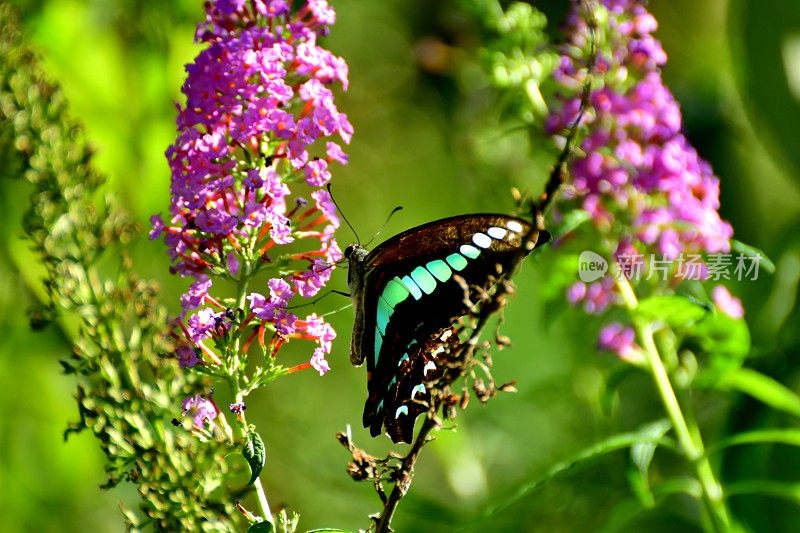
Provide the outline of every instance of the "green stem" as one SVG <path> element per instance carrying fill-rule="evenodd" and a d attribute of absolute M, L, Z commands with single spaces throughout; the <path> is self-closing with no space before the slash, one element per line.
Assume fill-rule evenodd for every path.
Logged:
<path fill-rule="evenodd" d="M 231 374 L 228 382 L 236 402 L 239 403 L 244 400 L 240 377 L 241 373 L 240 364 L 240 338 L 238 335 L 233 341 L 231 348 L 230 364 L 229 371 Z M 252 274 L 252 270 L 249 261 L 243 261 L 241 276 L 237 285 L 237 294 L 236 305 L 238 309 L 244 309 L 247 292 L 250 278 Z M 270 509 L 265 490 L 259 478 L 255 478 L 254 484 L 261 513 L 265 520 L 274 525 L 274 519 Z M 248 427 L 246 419 L 244 414 L 242 414 L 240 428 L 243 438 L 247 435 Z"/>
<path fill-rule="evenodd" d="M 714 474 L 706 454 L 700 431 L 692 417 L 685 415 L 676 395 L 653 335 L 653 325 L 642 319 L 633 313 L 633 323 L 651 373 L 666 411 L 670 419 L 680 445 L 693 467 L 701 487 L 703 500 L 713 531 L 721 532 L 730 530 L 731 522 L 721 486 Z M 617 286 L 628 310 L 633 312 L 638 307 L 638 300 L 628 280 L 623 276 L 617 276 Z M 687 419 L 691 421 L 691 426 Z"/>
<path fill-rule="evenodd" d="M 260 508 L 265 520 L 274 525 L 274 519 L 269 506 L 265 491 L 259 478 L 257 478 L 254 482 L 259 503 Z"/>

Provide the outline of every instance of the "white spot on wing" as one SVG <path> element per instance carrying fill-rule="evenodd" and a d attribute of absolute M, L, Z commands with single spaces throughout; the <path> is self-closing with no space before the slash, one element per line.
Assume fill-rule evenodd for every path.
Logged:
<path fill-rule="evenodd" d="M 522 232 L 523 228 L 523 227 L 520 223 L 515 220 L 509 220 L 506 225 L 507 228 L 513 232 L 520 233 Z"/>
<path fill-rule="evenodd" d="M 507 234 L 507 230 L 503 228 L 497 227 L 490 227 L 487 231 L 488 235 L 494 239 L 498 240 L 502 240 L 505 236 Z"/>
<path fill-rule="evenodd" d="M 395 419 L 398 419 L 401 414 L 408 414 L 408 407 L 404 405 L 397 408 L 395 416 Z"/>
<path fill-rule="evenodd" d="M 491 246 L 491 238 L 487 235 L 483 233 L 478 232 L 473 235 L 472 238 L 473 243 L 477 245 L 478 247 L 486 249 Z"/>
<path fill-rule="evenodd" d="M 437 367 L 436 368 L 436 364 L 432 361 L 428 361 L 424 367 L 423 372 L 424 376 L 427 377 L 427 375 L 428 371 L 433 370 L 435 371 Z"/>
<path fill-rule="evenodd" d="M 419 394 L 424 394 L 426 389 L 425 388 L 424 384 L 420 383 L 412 389 L 411 394 L 411 399 L 414 400 L 416 395 Z"/>

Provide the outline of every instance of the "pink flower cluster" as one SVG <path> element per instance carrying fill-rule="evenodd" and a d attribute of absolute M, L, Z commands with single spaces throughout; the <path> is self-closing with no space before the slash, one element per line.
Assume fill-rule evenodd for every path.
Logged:
<path fill-rule="evenodd" d="M 606 9 L 608 21 L 597 34 L 601 36 L 593 74 L 602 77 L 601 88 L 592 91 L 590 109 L 583 119 L 588 131 L 580 146 L 580 156 L 573 160 L 570 167 L 575 200 L 590 216 L 597 230 L 618 245 L 613 258 L 654 254 L 675 264 L 673 276 L 681 278 L 679 257 L 683 254 L 725 253 L 730 250 L 732 227 L 719 216 L 719 181 L 708 163 L 701 158 L 681 132 L 682 118 L 678 104 L 661 79 L 660 68 L 668 58 L 653 34 L 658 24 L 640 0 L 602 0 L 596 9 Z M 548 117 L 546 127 L 551 134 L 558 135 L 570 127 L 580 110 L 580 90 L 586 79 L 590 33 L 582 5 L 575 1 L 567 24 L 568 42 L 555 75 L 564 92 L 563 104 Z M 614 281 L 607 278 L 587 284 L 578 282 L 567 290 L 567 299 L 574 304 L 582 304 L 589 313 L 600 313 L 618 300 Z M 630 334 L 615 327 L 603 332 L 603 347 L 622 353 L 630 347 Z"/>
<path fill-rule="evenodd" d="M 345 61 L 317 44 L 318 37 L 326 34 L 336 15 L 325 0 L 308 0 L 294 13 L 288 0 L 217 0 L 205 2 L 206 20 L 198 26 L 197 40 L 208 45 L 186 69 L 188 76 L 182 88 L 187 104 L 178 107 L 178 137 L 166 153 L 171 171 L 171 203 L 168 223 L 158 215 L 152 217 L 151 239 L 163 235 L 172 261 L 171 271 L 196 279 L 181 299 L 183 310 L 175 336 L 179 345 L 176 354 L 182 366 L 221 364 L 226 356 L 224 339 L 252 328 L 244 353 L 255 338 L 273 357 L 288 338 L 306 338 L 319 344 L 309 364 L 323 373 L 329 369 L 324 357 L 336 332 L 315 314 L 303 320 L 289 311 L 288 301 L 296 295 L 307 298 L 316 295 L 329 279 L 335 263 L 343 257 L 333 234 L 339 223 L 330 195 L 323 187 L 331 180 L 330 164 L 347 164 L 348 158 L 333 136 L 348 144 L 354 131 L 345 114 L 338 111 L 331 88 L 337 83 L 346 91 L 349 71 Z M 214 283 L 221 279 L 239 285 L 265 280 L 268 293 L 250 292 L 241 310 L 222 304 L 225 300 L 211 294 Z M 271 341 L 263 339 L 271 331 Z"/>

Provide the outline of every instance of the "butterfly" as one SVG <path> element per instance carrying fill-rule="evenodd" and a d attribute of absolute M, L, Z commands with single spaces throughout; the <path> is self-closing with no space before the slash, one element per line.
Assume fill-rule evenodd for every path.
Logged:
<path fill-rule="evenodd" d="M 437 348 L 451 335 L 454 322 L 469 311 L 465 298 L 464 285 L 482 287 L 510 267 L 514 257 L 523 247 L 527 253 L 548 240 L 548 235 L 531 232 L 531 224 L 524 220 L 499 214 L 469 214 L 434 221 L 408 230 L 389 239 L 370 252 L 362 245 L 349 245 L 344 252 L 348 265 L 348 283 L 355 310 L 355 317 L 350 354 L 351 363 L 359 367 L 366 359 L 368 395 L 363 414 L 363 423 L 374 437 L 380 434 L 383 426 L 393 442 L 411 442 L 416 417 L 428 409 L 430 398 L 429 384 L 440 377 L 443 370 L 437 362 Z"/>

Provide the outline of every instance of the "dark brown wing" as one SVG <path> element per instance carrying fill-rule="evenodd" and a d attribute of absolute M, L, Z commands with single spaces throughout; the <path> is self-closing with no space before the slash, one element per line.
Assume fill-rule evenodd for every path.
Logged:
<path fill-rule="evenodd" d="M 523 219 L 497 214 L 470 214 L 451 217 L 431 222 L 412 228 L 394 236 L 381 244 L 369 253 L 365 260 L 368 269 L 389 267 L 394 263 L 402 263 L 409 260 L 410 255 L 416 258 L 437 257 L 445 251 L 450 252 L 454 242 L 467 243 L 475 232 L 485 231 L 490 227 L 505 227 L 510 222 L 518 224 L 524 235 L 530 228 L 529 223 Z"/>
<path fill-rule="evenodd" d="M 488 280 L 508 268 L 512 259 L 523 244 L 522 240 L 531 227 L 523 220 L 502 215 L 480 214 L 454 217 L 433 222 L 404 232 L 386 241 L 365 258 L 365 315 L 373 318 L 365 329 L 363 345 L 373 349 L 367 349 L 368 393 L 363 419 L 364 424 L 374 437 L 386 426 L 393 441 L 410 441 L 416 416 L 425 410 L 429 396 L 425 383 L 438 373 L 431 342 L 467 312 L 463 287 L 453 277 L 458 274 L 469 285 L 485 286 Z M 390 286 L 396 289 L 399 282 L 405 288 L 409 296 L 393 302 L 388 317 L 386 312 Z"/>

